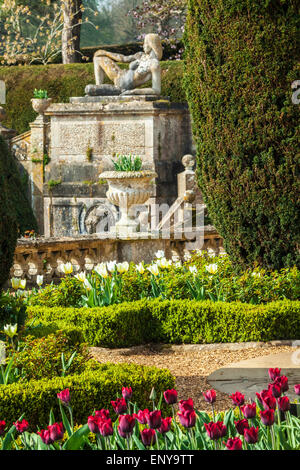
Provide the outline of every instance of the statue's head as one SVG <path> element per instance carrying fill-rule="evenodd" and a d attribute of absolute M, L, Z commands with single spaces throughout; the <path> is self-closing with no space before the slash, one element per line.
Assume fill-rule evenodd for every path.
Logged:
<path fill-rule="evenodd" d="M 160 37 L 156 34 L 148 34 L 145 36 L 144 43 L 144 51 L 147 55 L 148 54 L 152 51 L 154 52 L 158 60 L 162 60 L 163 50 Z"/>

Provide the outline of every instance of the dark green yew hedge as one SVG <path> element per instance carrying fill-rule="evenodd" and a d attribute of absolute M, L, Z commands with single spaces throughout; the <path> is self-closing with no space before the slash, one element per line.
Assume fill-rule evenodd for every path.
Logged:
<path fill-rule="evenodd" d="M 189 0 L 185 37 L 185 70 L 184 85 L 194 124 L 193 130 L 197 146 L 198 164 L 198 179 L 211 219 L 219 234 L 224 238 L 226 251 L 234 262 L 243 267 L 252 265 L 254 260 L 265 267 L 278 269 L 300 263 L 299 247 L 300 243 L 300 180 L 299 176 L 300 160 L 300 106 L 292 103 L 292 83 L 300 77 L 299 55 L 300 45 L 300 25 L 299 4 L 298 0 Z"/>
<path fill-rule="evenodd" d="M 49 328 L 51 324 L 52 331 L 71 327 L 75 329 L 72 334 L 77 330 L 77 337 L 82 334 L 81 338 L 90 345 L 114 348 L 143 344 L 160 342 L 167 343 L 223 343 L 253 341 L 266 341 L 278 339 L 300 339 L 300 301 L 279 301 L 261 305 L 254 305 L 237 302 L 230 303 L 205 301 L 201 302 L 186 300 L 143 300 L 100 308 L 64 308 L 60 307 L 52 308 L 36 306 L 28 308 L 29 318 L 35 318 Z"/>
<path fill-rule="evenodd" d="M 70 388 L 71 404 L 73 409 L 74 423 L 83 424 L 87 422 L 87 418 L 96 409 L 109 408 L 112 418 L 116 417 L 110 402 L 121 396 L 122 386 L 131 386 L 133 390 L 132 402 L 137 402 L 141 408 L 149 408 L 151 404 L 149 397 L 153 386 L 159 397 L 160 393 L 175 386 L 175 379 L 167 369 L 158 369 L 154 367 L 124 364 L 119 365 L 111 364 L 98 364 L 93 362 L 93 366 L 87 369 L 84 373 L 65 377 L 57 377 L 52 379 L 32 380 L 26 383 L 17 383 L 0 387 L 0 418 L 5 420 L 8 426 L 18 419 L 24 414 L 24 418 L 29 422 L 31 430 L 36 431 L 36 426 L 44 427 L 49 424 L 49 414 L 52 407 L 56 421 L 61 421 L 57 393 L 66 388 Z"/>

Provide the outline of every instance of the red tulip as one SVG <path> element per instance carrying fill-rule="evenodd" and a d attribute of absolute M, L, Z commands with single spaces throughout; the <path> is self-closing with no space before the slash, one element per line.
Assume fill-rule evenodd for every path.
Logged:
<path fill-rule="evenodd" d="M 48 430 L 50 434 L 50 438 L 54 441 L 61 440 L 63 437 L 64 436 L 63 425 L 62 423 L 54 423 L 54 424 L 47 427 Z"/>
<path fill-rule="evenodd" d="M 266 396 L 262 399 L 262 403 L 265 410 L 271 409 L 274 410 L 276 409 L 277 401 L 276 403 L 276 399 L 273 395 L 269 394 L 271 395 L 264 395 Z"/>
<path fill-rule="evenodd" d="M 249 429 L 249 424 L 246 418 L 238 421 L 234 421 L 237 432 L 241 435 L 244 435 L 244 431 L 245 429 Z"/>
<path fill-rule="evenodd" d="M 50 431 L 48 430 L 42 430 L 37 432 L 37 433 L 41 438 L 43 443 L 49 445 L 53 443 L 53 441 L 50 436 Z"/>
<path fill-rule="evenodd" d="M 278 368 L 269 368 L 268 373 L 271 381 L 273 381 L 278 377 L 280 376 L 281 372 L 281 367 L 280 369 Z"/>
<path fill-rule="evenodd" d="M 258 441 L 259 427 L 256 427 L 256 429 L 253 425 L 253 427 L 244 429 L 244 437 L 247 443 L 251 444 L 255 444 Z"/>
<path fill-rule="evenodd" d="M 14 424 L 16 428 L 19 433 L 22 433 L 27 430 L 29 426 L 28 422 L 24 419 L 22 421 L 18 421 L 14 423 L 12 424 Z"/>
<path fill-rule="evenodd" d="M 177 403 L 178 395 L 177 391 L 174 389 L 169 389 L 171 390 L 166 390 L 163 394 L 165 400 L 168 405 L 171 405 Z"/>
<path fill-rule="evenodd" d="M 259 403 L 263 403 L 263 399 L 267 396 L 271 395 L 271 394 L 270 390 L 263 389 L 260 393 L 256 393 L 256 395 L 258 399 L 261 402 Z"/>
<path fill-rule="evenodd" d="M 244 415 L 246 419 L 250 419 L 255 417 L 256 415 L 256 403 L 252 403 L 250 404 L 246 404 L 246 405 L 241 407 L 241 410 Z"/>
<path fill-rule="evenodd" d="M 261 420 L 264 425 L 268 426 L 272 426 L 274 423 L 275 418 L 274 415 L 274 410 L 272 409 L 267 409 L 269 410 L 260 411 Z"/>
<path fill-rule="evenodd" d="M 99 416 L 89 416 L 88 419 L 88 426 L 91 432 L 95 434 L 96 434 L 100 433 L 99 424 Z"/>
<path fill-rule="evenodd" d="M 288 397 L 287 396 L 283 396 L 283 397 L 278 398 L 278 407 L 280 411 L 285 412 L 289 411 L 290 407 L 290 401 Z"/>
<path fill-rule="evenodd" d="M 6 422 L 3 420 L 1 420 L 0 423 L 0 436 L 2 436 L 4 434 L 5 430 Z"/>
<path fill-rule="evenodd" d="M 120 415 L 119 418 L 119 424 L 118 429 L 122 431 L 121 432 L 127 436 L 132 434 L 135 423 L 135 419 L 133 416 L 126 414 L 128 415 Z"/>
<path fill-rule="evenodd" d="M 212 422 L 208 423 L 204 423 L 205 428 L 210 439 L 214 440 L 218 440 L 224 432 L 221 427 L 222 426 L 223 428 L 223 423 L 221 422 L 215 423 L 216 422 Z M 225 429 L 227 428 L 224 425 Z M 221 425 L 220 424 L 218 423 L 221 423 Z"/>
<path fill-rule="evenodd" d="M 193 401 L 190 397 L 188 400 L 181 400 L 179 403 L 179 408 L 181 412 L 188 411 L 190 411 L 194 410 L 194 406 Z"/>
<path fill-rule="evenodd" d="M 109 410 L 103 409 L 95 411 L 95 416 L 100 418 L 103 419 L 109 419 Z"/>
<path fill-rule="evenodd" d="M 281 393 L 281 386 L 277 383 L 273 383 L 268 385 L 268 389 L 272 395 L 276 398 L 280 397 Z"/>
<path fill-rule="evenodd" d="M 156 441 L 156 434 L 154 429 L 143 429 L 145 430 L 141 431 L 141 437 L 142 441 L 145 446 L 152 446 Z"/>
<path fill-rule="evenodd" d="M 158 431 L 162 434 L 166 433 L 171 430 L 172 419 L 171 417 L 167 417 L 167 418 L 162 419 L 160 427 L 159 426 Z"/>
<path fill-rule="evenodd" d="M 162 418 L 161 415 L 161 411 L 159 410 L 155 410 L 146 414 L 145 415 L 147 423 L 150 428 L 155 429 L 159 428 L 161 425 Z"/>
<path fill-rule="evenodd" d="M 225 425 L 224 425 L 222 421 L 217 421 L 219 422 L 216 422 L 217 427 L 218 426 L 220 433 L 220 437 L 224 437 L 227 433 L 227 429 Z"/>
<path fill-rule="evenodd" d="M 132 395 L 133 391 L 132 393 L 132 389 L 131 387 L 127 388 L 128 387 L 122 387 L 122 394 L 123 398 L 127 401 L 131 399 Z"/>
<path fill-rule="evenodd" d="M 117 398 L 116 401 L 111 401 L 111 403 L 113 407 L 115 412 L 120 415 L 126 412 L 127 410 L 127 404 L 125 399 L 123 398 Z"/>
<path fill-rule="evenodd" d="M 226 448 L 229 450 L 242 450 L 242 442 L 240 438 L 236 437 L 232 438 L 229 438 L 226 444 Z"/>
<path fill-rule="evenodd" d="M 149 414 L 149 410 L 147 409 L 143 410 L 139 410 L 137 414 L 133 414 L 134 418 L 140 423 L 142 424 L 146 424 L 147 422 L 146 415 Z"/>
<path fill-rule="evenodd" d="M 179 419 L 181 423 L 181 425 L 185 427 L 186 428 L 190 428 L 195 426 L 196 420 L 196 414 L 194 410 L 185 410 L 187 411 L 178 412 Z"/>
<path fill-rule="evenodd" d="M 234 405 L 238 406 L 242 406 L 243 405 L 245 400 L 245 396 L 239 392 L 237 390 L 237 392 L 231 395 L 230 396 Z"/>
<path fill-rule="evenodd" d="M 300 395 L 300 384 L 298 384 L 294 386 L 294 390 L 297 395 Z"/>
<path fill-rule="evenodd" d="M 66 405 L 68 405 L 70 401 L 70 395 L 69 390 L 68 388 L 63 390 L 59 393 L 57 393 L 57 397 Z"/>
<path fill-rule="evenodd" d="M 106 437 L 112 435 L 114 433 L 111 419 L 104 419 L 106 420 L 99 421 L 99 426 L 100 432 L 103 437 Z"/>
<path fill-rule="evenodd" d="M 216 400 L 216 393 L 214 389 L 210 389 L 212 390 L 209 390 L 205 393 L 203 393 L 204 399 L 207 403 L 213 404 Z"/>
<path fill-rule="evenodd" d="M 289 388 L 288 383 L 288 378 L 285 376 L 280 376 L 282 377 L 278 377 L 275 379 L 275 383 L 280 385 L 281 389 L 281 393 L 287 392 Z"/>

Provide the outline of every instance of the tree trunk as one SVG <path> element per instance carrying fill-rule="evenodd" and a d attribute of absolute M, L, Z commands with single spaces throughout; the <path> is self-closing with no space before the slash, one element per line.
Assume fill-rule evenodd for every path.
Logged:
<path fill-rule="evenodd" d="M 64 19 L 64 27 L 62 33 L 62 60 L 63 64 L 68 64 L 78 62 L 80 61 L 80 37 L 81 29 L 82 11 L 81 9 L 83 2 L 82 0 L 62 0 L 63 11 Z"/>

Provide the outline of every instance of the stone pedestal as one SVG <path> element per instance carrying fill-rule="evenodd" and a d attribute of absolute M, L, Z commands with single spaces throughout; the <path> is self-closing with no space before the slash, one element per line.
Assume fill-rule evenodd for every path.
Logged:
<path fill-rule="evenodd" d="M 44 201 L 45 236 L 69 236 L 88 232 L 86 221 L 88 215 L 107 211 L 112 213 L 114 207 L 109 205 L 106 197 L 107 183 L 98 178 L 101 172 L 113 169 L 112 159 L 117 154 L 132 154 L 141 156 L 143 163 L 143 169 L 154 171 L 159 175 L 152 190 L 151 202 L 172 204 L 177 197 L 177 174 L 180 168 L 182 155 L 192 151 L 192 141 L 189 111 L 187 105 L 171 103 L 167 100 L 139 95 L 135 96 L 92 97 L 72 98 L 70 103 L 62 104 L 52 104 L 44 114 L 50 119 L 49 152 L 50 162 L 45 168 Z"/>

